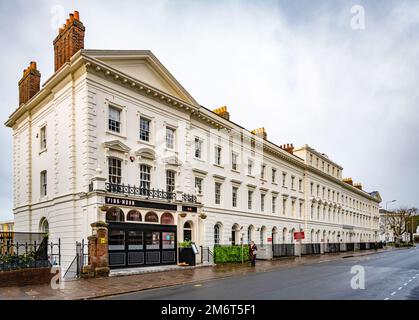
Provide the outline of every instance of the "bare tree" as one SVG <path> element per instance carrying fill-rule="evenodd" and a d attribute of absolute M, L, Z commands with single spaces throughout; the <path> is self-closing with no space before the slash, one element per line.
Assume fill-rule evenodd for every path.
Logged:
<path fill-rule="evenodd" d="M 393 232 L 395 239 L 396 244 L 400 244 L 402 238 L 404 234 L 408 232 L 408 226 L 410 222 L 411 217 L 417 214 L 418 209 L 414 207 L 410 208 L 406 207 L 401 207 L 396 210 L 391 212 L 387 212 L 385 218 L 387 223 L 389 227 Z"/>

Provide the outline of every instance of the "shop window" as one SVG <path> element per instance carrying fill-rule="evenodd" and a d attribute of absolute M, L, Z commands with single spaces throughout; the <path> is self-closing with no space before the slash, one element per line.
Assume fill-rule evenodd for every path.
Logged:
<path fill-rule="evenodd" d="M 174 249 L 175 247 L 175 236 L 174 232 L 163 232 L 162 235 L 162 249 Z"/>

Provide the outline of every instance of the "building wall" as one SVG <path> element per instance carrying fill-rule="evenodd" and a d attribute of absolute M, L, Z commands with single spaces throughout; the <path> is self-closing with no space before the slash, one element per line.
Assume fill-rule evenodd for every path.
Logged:
<path fill-rule="evenodd" d="M 39 222 L 44 218 L 48 220 L 51 240 L 61 239 L 63 258 L 68 265 L 75 253 L 75 242 L 90 235 L 90 223 L 102 218 L 99 208 L 104 198 L 86 196 L 92 178 L 101 170 L 104 177 L 108 177 L 108 158 L 112 156 L 122 159 L 122 180 L 124 184 L 139 185 L 139 168 L 142 163 L 151 165 L 151 188 L 166 189 L 165 170 L 170 169 L 176 172 L 176 188 L 187 193 L 195 193 L 195 177 L 204 179 L 202 187 L 204 210 L 208 216 L 206 220 L 195 220 L 195 236 L 204 245 L 212 247 L 214 240 L 214 224 L 222 225 L 221 243 L 229 244 L 233 225 L 244 233 L 243 241 L 248 241 L 246 229 L 253 225 L 253 238 L 257 243 L 270 237 L 277 243 L 292 241 L 292 231 L 301 228 L 306 232 L 305 242 L 373 241 L 378 228 L 378 203 L 363 193 L 341 183 L 341 167 L 332 163 L 336 171 L 332 174 L 310 165 L 310 154 L 299 151 L 300 159 L 278 148 L 276 155 L 266 151 L 267 142 L 234 125 L 231 131 L 217 129 L 209 124 L 191 116 L 188 112 L 170 107 L 106 77 L 81 67 L 67 77 L 53 89 L 51 95 L 29 113 L 21 117 L 13 128 L 14 146 L 14 207 L 16 231 L 39 232 Z M 120 108 L 122 129 L 119 135 L 108 130 L 108 114 L 110 105 Z M 139 120 L 142 115 L 151 120 L 151 141 L 147 143 L 139 140 Z M 168 126 L 176 129 L 176 148 L 172 151 L 165 148 L 165 133 Z M 41 198 L 40 173 L 44 169 L 48 171 L 48 195 Z M 194 158 L 194 141 L 196 136 L 203 140 L 203 153 L 201 159 Z M 47 150 L 40 150 L 39 136 L 40 128 L 47 125 Z M 221 183 L 221 203 L 216 205 L 214 193 L 216 181 Z M 214 163 L 215 145 L 223 147 L 220 165 Z M 238 187 L 237 207 L 232 206 L 232 186 Z M 232 168 L 231 157 L 232 151 L 238 154 L 237 169 Z M 148 159 L 141 156 L 145 149 L 155 154 L 155 159 Z M 317 218 L 317 208 L 326 206 L 326 216 Z M 108 145 L 115 141 L 128 148 L 124 151 Z M 252 209 L 248 209 L 248 190 L 253 190 Z M 180 233 L 183 223 L 192 216 L 182 219 L 177 217 Z M 253 160 L 253 173 L 248 173 L 249 159 Z M 265 194 L 265 203 L 263 212 L 261 206 L 261 194 Z M 272 197 L 276 197 L 276 211 L 272 210 Z M 261 164 L 265 164 L 265 176 L 261 176 Z M 272 180 L 272 168 L 276 168 L 276 180 Z M 311 204 L 316 207 L 311 217 Z M 320 194 L 315 193 L 318 184 L 320 188 Z M 321 194 L 324 186 L 327 193 Z"/>

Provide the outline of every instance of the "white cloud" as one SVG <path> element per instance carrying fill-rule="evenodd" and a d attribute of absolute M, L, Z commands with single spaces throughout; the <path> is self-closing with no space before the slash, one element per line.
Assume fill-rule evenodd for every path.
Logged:
<path fill-rule="evenodd" d="M 301 2 L 300 14 L 295 5 L 238 1 L 218 2 L 128 1 L 120 2 L 74 1 L 74 8 L 61 1 L 44 1 L 42 7 L 31 6 L 31 10 L 19 15 L 16 10 L 9 18 L 17 27 L 16 40 L 1 49 L 12 57 L 18 56 L 3 69 L 6 76 L 0 83 L 7 102 L 0 111 L 3 119 L 11 112 L 17 100 L 17 81 L 28 59 L 39 59 L 44 81 L 51 74 L 53 62 L 51 42 L 57 32 L 49 27 L 51 17 L 50 10 L 54 4 L 63 3 L 67 12 L 78 8 L 86 28 L 86 47 L 116 49 L 151 49 L 193 96 L 204 106 L 214 108 L 225 104 L 229 106 L 232 120 L 250 129 L 262 126 L 268 129 L 268 137 L 275 143 L 309 144 L 344 166 L 344 173 L 364 183 L 367 190 L 378 189 L 384 198 L 396 198 L 400 203 L 419 206 L 415 192 L 415 185 L 419 177 L 418 160 L 418 96 L 419 44 L 418 37 L 419 5 L 412 1 L 380 2 L 380 6 L 365 3 L 366 30 L 356 32 L 350 28 L 350 4 L 343 2 L 333 5 L 327 2 L 315 6 L 312 2 Z M 1 140 L 10 148 L 2 161 L 1 177 L 11 178 L 10 130 L 1 128 Z M 36 21 L 40 19 L 48 20 L 40 26 Z M 3 191 L 11 182 L 2 182 Z M 3 32 L 0 38 L 11 38 Z M 28 50 L 33 50 L 33 58 L 28 55 Z M 25 34 L 29 27 L 29 39 Z"/>

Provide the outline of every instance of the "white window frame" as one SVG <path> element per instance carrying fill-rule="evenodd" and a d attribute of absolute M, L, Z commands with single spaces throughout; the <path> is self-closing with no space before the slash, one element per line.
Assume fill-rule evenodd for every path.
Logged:
<path fill-rule="evenodd" d="M 247 206 L 248 210 L 253 210 L 253 199 L 254 191 L 252 190 L 248 190 L 248 204 Z"/>
<path fill-rule="evenodd" d="M 222 183 L 217 181 L 214 184 L 214 201 L 216 205 L 220 205 L 221 203 L 221 193 Z"/>
<path fill-rule="evenodd" d="M 40 141 L 40 150 L 41 152 L 46 150 L 47 148 L 47 125 L 43 125 L 40 129 L 40 135 L 39 133 Z"/>
<path fill-rule="evenodd" d="M 215 145 L 214 148 L 214 163 L 219 166 L 221 166 L 222 156 L 222 146 L 220 145 Z"/>
<path fill-rule="evenodd" d="M 176 148 L 176 129 L 170 126 L 166 126 L 165 134 L 165 138 L 166 148 L 170 150 L 175 150 Z"/>
<path fill-rule="evenodd" d="M 238 203 L 238 192 L 239 188 L 236 186 L 232 186 L 232 207 L 236 208 Z"/>
<path fill-rule="evenodd" d="M 140 116 L 139 125 L 139 140 L 142 141 L 147 142 L 151 142 L 152 128 L 152 120 L 147 117 L 143 116 Z M 142 127 L 142 122 L 144 121 L 148 122 L 148 131 L 144 131 Z M 145 132 L 145 135 L 149 138 L 147 139 L 143 139 L 142 137 L 142 133 Z"/>
<path fill-rule="evenodd" d="M 46 197 L 48 194 L 48 179 L 47 170 L 44 170 L 40 172 L 40 194 L 41 198 Z"/>
<path fill-rule="evenodd" d="M 253 164 L 254 164 L 253 160 L 249 159 L 248 158 L 247 173 L 250 176 L 254 175 L 253 174 Z"/>
<path fill-rule="evenodd" d="M 176 171 L 168 169 L 167 171 L 166 169 L 166 192 L 171 193 L 173 193 L 176 187 Z M 173 175 L 173 176 L 170 175 L 174 174 Z M 173 180 L 173 184 L 172 182 Z"/>
<path fill-rule="evenodd" d="M 231 157 L 232 157 L 231 160 L 232 170 L 237 171 L 238 171 L 238 153 L 232 152 Z"/>
<path fill-rule="evenodd" d="M 203 178 L 199 177 L 195 177 L 194 182 L 195 188 L 198 188 L 200 193 L 202 193 L 202 190 Z M 201 181 L 198 183 L 196 182 Z"/>
<path fill-rule="evenodd" d="M 107 128 L 109 132 L 115 133 L 120 135 L 121 133 L 122 135 L 122 109 L 112 104 L 109 104 L 108 107 L 108 123 Z M 111 110 L 117 111 L 119 120 L 116 119 L 113 119 L 111 118 L 112 116 Z M 111 121 L 114 121 L 116 125 L 117 123 L 118 125 L 118 130 L 116 130 L 116 126 L 115 124 L 115 129 L 112 129 L 111 126 Z"/>
<path fill-rule="evenodd" d="M 115 157 L 108 157 L 108 177 L 109 183 L 114 184 L 122 184 L 122 159 Z M 120 166 L 119 171 L 120 169 L 120 175 L 116 174 L 118 173 L 114 171 L 119 169 L 118 168 L 118 167 L 112 164 L 111 166 L 111 161 L 114 161 L 112 160 L 119 161 Z M 118 180 L 119 178 L 119 182 Z"/>
<path fill-rule="evenodd" d="M 140 164 L 140 188 L 143 188 L 149 190 L 151 189 L 151 166 L 146 164 Z M 145 171 L 142 169 L 146 169 Z"/>
<path fill-rule="evenodd" d="M 202 159 L 203 145 L 203 140 L 201 138 L 197 137 L 195 137 L 194 140 L 194 158 L 198 159 Z M 197 154 L 198 151 L 198 156 Z"/>
<path fill-rule="evenodd" d="M 260 199 L 261 203 L 259 204 L 261 204 L 260 209 L 261 207 L 261 212 L 264 212 L 265 210 L 265 203 L 266 195 L 265 193 L 261 193 L 261 195 Z"/>

